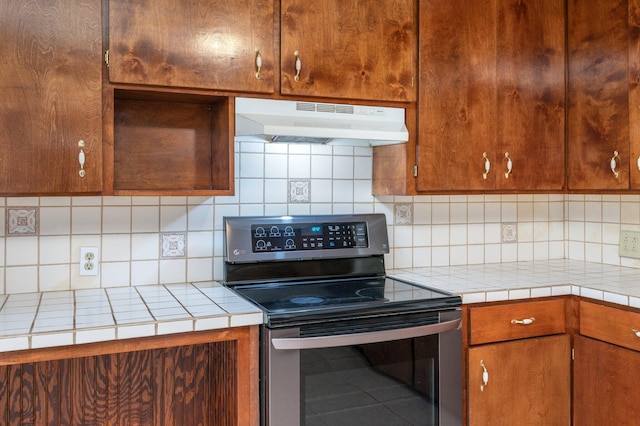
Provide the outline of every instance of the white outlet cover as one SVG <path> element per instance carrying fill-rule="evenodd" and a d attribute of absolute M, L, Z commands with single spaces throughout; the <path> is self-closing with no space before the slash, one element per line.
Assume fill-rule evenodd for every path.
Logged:
<path fill-rule="evenodd" d="M 99 275 L 99 252 L 97 247 L 80 247 L 79 266 L 79 276 L 95 276 Z"/>

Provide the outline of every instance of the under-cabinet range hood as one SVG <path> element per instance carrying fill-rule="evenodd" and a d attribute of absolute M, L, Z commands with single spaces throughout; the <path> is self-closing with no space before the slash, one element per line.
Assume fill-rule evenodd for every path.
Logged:
<path fill-rule="evenodd" d="M 251 98 L 235 98 L 236 141 L 289 142 L 332 144 L 336 145 L 373 146 L 403 143 L 408 140 L 408 132 L 405 122 L 405 109 L 398 108 L 310 102 Z"/>

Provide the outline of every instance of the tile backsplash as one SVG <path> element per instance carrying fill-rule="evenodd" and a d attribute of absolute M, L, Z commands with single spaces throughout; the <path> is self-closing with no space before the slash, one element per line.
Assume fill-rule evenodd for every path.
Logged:
<path fill-rule="evenodd" d="M 368 148 L 298 144 L 268 144 L 244 142 L 236 145 L 236 191 L 233 197 L 34 197 L 0 198 L 0 294 L 153 284 L 164 284 L 222 279 L 222 217 L 228 215 L 329 214 L 379 212 L 387 215 L 391 251 L 386 258 L 386 268 L 442 266 L 566 258 L 640 268 L 640 260 L 618 257 L 618 239 L 620 229 L 640 230 L 640 195 L 476 195 L 375 197 L 371 195 L 372 149 Z M 99 247 L 99 276 L 79 276 L 79 247 Z"/>

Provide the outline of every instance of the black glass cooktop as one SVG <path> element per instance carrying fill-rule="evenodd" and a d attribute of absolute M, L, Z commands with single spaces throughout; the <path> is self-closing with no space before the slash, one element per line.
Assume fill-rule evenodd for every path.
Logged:
<path fill-rule="evenodd" d="M 240 285 L 231 287 L 243 297 L 250 300 L 262 309 L 270 320 L 281 318 L 321 317 L 327 319 L 336 316 L 409 312 L 444 309 L 460 306 L 461 300 L 459 296 L 388 277 L 374 277 L 368 278 L 324 280 Z"/>

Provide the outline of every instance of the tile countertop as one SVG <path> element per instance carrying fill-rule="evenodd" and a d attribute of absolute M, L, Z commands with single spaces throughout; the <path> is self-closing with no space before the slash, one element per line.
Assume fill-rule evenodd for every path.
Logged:
<path fill-rule="evenodd" d="M 554 260 L 440 267 L 387 270 L 387 275 L 461 295 L 463 304 L 544 297 L 569 294 L 640 308 L 640 269 L 562 259 Z"/>
<path fill-rule="evenodd" d="M 195 331 L 218 329 L 239 326 L 259 324 L 263 322 L 263 313 L 252 304 L 242 299 L 230 290 L 215 282 L 158 285 L 34 293 L 0 295 L 0 352 L 51 347 Z"/>
<path fill-rule="evenodd" d="M 263 314 L 259 309 L 216 282 L 140 286 L 53 292 L 0 295 L 0 352 L 88 343 L 259 324 L 263 323 Z M 464 304 L 572 294 L 640 308 L 640 269 L 629 268 L 561 259 L 560 260 L 387 270 L 388 275 L 461 295 Z"/>

